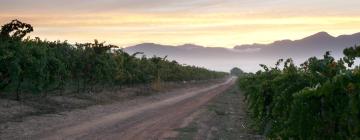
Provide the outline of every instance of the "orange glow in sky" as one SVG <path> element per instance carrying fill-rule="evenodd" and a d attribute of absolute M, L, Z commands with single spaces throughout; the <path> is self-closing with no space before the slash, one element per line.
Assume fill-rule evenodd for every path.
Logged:
<path fill-rule="evenodd" d="M 97 39 L 124 47 L 140 43 L 149 42 L 172 45 L 191 43 L 212 47 L 226 47 L 231 48 L 235 45 L 257 43 L 269 43 L 276 40 L 287 39 L 298 39 L 315 33 L 321 31 L 325 31 L 335 36 L 343 34 L 351 34 L 356 32 L 360 32 L 360 10 L 357 10 L 360 3 L 358 0 L 350 0 L 346 1 L 338 0 L 305 0 L 301 2 L 295 2 L 288 0 L 275 0 L 271 2 L 263 0 L 207 0 L 179 1 L 167 0 L 154 0 L 150 2 L 143 0 L 109 0 L 101 1 L 97 0 L 93 1 L 77 0 L 52 1 L 36 0 L 30 2 L 23 0 L 0 0 L 0 24 L 4 24 L 15 18 L 33 25 L 36 30 L 30 35 L 33 37 L 38 36 L 41 38 L 49 40 L 67 40 L 70 42 L 87 42 Z"/>

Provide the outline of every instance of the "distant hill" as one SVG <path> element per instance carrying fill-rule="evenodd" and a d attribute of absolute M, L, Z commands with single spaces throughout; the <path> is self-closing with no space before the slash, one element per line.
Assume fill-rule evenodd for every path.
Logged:
<path fill-rule="evenodd" d="M 250 48 L 255 49 L 253 48 L 258 48 L 258 53 L 266 56 L 271 55 L 281 55 L 289 57 L 300 57 L 317 56 L 322 54 L 327 51 L 331 51 L 334 55 L 340 55 L 343 49 L 349 47 L 353 46 L 356 44 L 360 44 L 360 33 L 349 35 L 343 35 L 336 37 L 332 36 L 326 32 L 320 32 L 305 38 L 298 40 L 286 40 L 276 41 L 270 44 L 261 44 L 243 45 L 235 46 L 234 49 L 238 50 L 242 50 Z"/>
<path fill-rule="evenodd" d="M 205 47 L 197 45 L 191 44 L 186 44 L 178 46 L 163 45 L 151 43 L 142 43 L 144 44 L 140 44 L 123 49 L 127 52 L 133 53 L 138 52 L 143 52 L 148 56 L 156 55 L 159 56 L 163 56 L 161 57 L 167 56 L 170 58 L 181 58 L 185 57 L 198 58 L 202 58 L 212 56 L 210 57 L 214 56 L 218 57 L 230 55 L 236 55 L 236 52 L 231 49 L 224 48 L 218 47 Z"/>
<path fill-rule="evenodd" d="M 143 52 L 150 57 L 154 55 L 162 57 L 168 56 L 168 59 L 172 60 L 176 60 L 181 63 L 200 66 L 216 70 L 227 71 L 234 67 L 239 67 L 245 71 L 255 71 L 260 68 L 257 64 L 269 64 L 273 65 L 278 58 L 293 58 L 298 64 L 310 57 L 315 56 L 322 56 L 327 51 L 331 51 L 336 56 L 340 57 L 344 48 L 350 47 L 360 43 L 360 33 L 349 35 L 343 35 L 335 37 L 325 32 L 320 32 L 299 40 L 282 40 L 267 44 L 260 44 L 238 45 L 231 49 L 218 47 L 206 47 L 193 44 L 186 44 L 177 46 L 165 45 L 150 43 L 145 43 L 127 47 L 123 49 L 128 53 Z"/>

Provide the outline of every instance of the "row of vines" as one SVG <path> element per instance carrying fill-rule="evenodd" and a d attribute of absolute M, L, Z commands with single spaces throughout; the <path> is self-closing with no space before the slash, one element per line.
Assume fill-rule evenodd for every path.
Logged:
<path fill-rule="evenodd" d="M 247 74 L 239 79 L 239 85 L 244 92 L 249 107 L 249 111 L 254 123 L 254 126 L 264 133 L 270 139 L 297 139 L 301 140 L 316 139 L 360 139 L 360 66 L 354 66 L 356 58 L 360 57 L 360 46 L 349 48 L 344 50 L 345 57 L 336 60 L 327 52 L 322 59 L 314 57 L 309 59 L 300 66 L 296 66 L 291 59 L 283 60 L 279 60 L 274 68 L 261 65 L 264 70 L 251 74 Z"/>
<path fill-rule="evenodd" d="M 150 83 L 162 81 L 176 81 L 203 80 L 224 77 L 226 73 L 211 71 L 200 67 L 182 65 L 174 61 L 170 61 L 165 58 L 156 57 L 148 58 L 144 56 L 138 57 L 142 53 L 136 53 L 131 55 L 125 52 L 113 45 L 106 45 L 96 40 L 92 43 L 77 44 L 73 45 L 66 42 L 56 41 L 52 42 L 35 38 L 36 39 L 25 38 L 26 34 L 33 31 L 33 27 L 29 24 L 23 23 L 17 20 L 11 22 L 3 26 L 0 33 L 0 95 L 10 95 L 20 101 L 22 95 L 27 94 L 31 95 L 36 94 L 46 95 L 52 91 L 63 91 L 67 89 L 73 89 L 78 92 L 92 91 L 97 88 L 101 88 L 144 83 Z"/>

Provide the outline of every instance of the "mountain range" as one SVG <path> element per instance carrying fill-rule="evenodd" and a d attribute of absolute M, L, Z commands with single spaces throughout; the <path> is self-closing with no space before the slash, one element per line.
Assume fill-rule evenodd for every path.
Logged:
<path fill-rule="evenodd" d="M 168 56 L 168 60 L 175 60 L 180 63 L 199 66 L 214 70 L 227 71 L 234 67 L 238 67 L 246 71 L 254 72 L 260 69 L 259 64 L 274 65 L 277 60 L 281 58 L 291 58 L 298 64 L 302 63 L 308 58 L 314 56 L 321 57 L 326 51 L 330 51 L 336 57 L 342 57 L 342 49 L 360 44 L 360 33 L 356 33 L 351 35 L 342 35 L 335 37 L 325 32 L 320 32 L 298 40 L 281 40 L 268 44 L 256 44 L 238 45 L 233 48 L 212 47 L 208 47 L 192 44 L 187 44 L 176 46 L 156 44 L 154 43 L 144 43 L 124 48 L 127 53 L 144 52 L 145 55 L 150 57 L 154 55 L 162 57 Z"/>

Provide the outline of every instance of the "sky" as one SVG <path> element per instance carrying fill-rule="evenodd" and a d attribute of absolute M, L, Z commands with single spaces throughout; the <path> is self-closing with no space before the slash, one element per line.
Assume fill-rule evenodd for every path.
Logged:
<path fill-rule="evenodd" d="M 325 31 L 335 36 L 343 34 L 352 34 L 360 31 L 360 0 L 270 0 L 149 0 L 54 0 L 0 0 L 0 25 L 10 22 L 14 18 L 33 25 L 35 30 L 30 36 L 50 40 L 67 40 L 71 42 L 89 42 L 96 39 L 124 47 L 141 43 L 150 42 L 171 45 L 178 45 L 188 43 L 198 44 L 210 47 L 226 47 L 231 48 L 236 45 L 258 43 L 270 43 L 276 40 L 287 39 L 299 39 L 321 31 Z"/>

